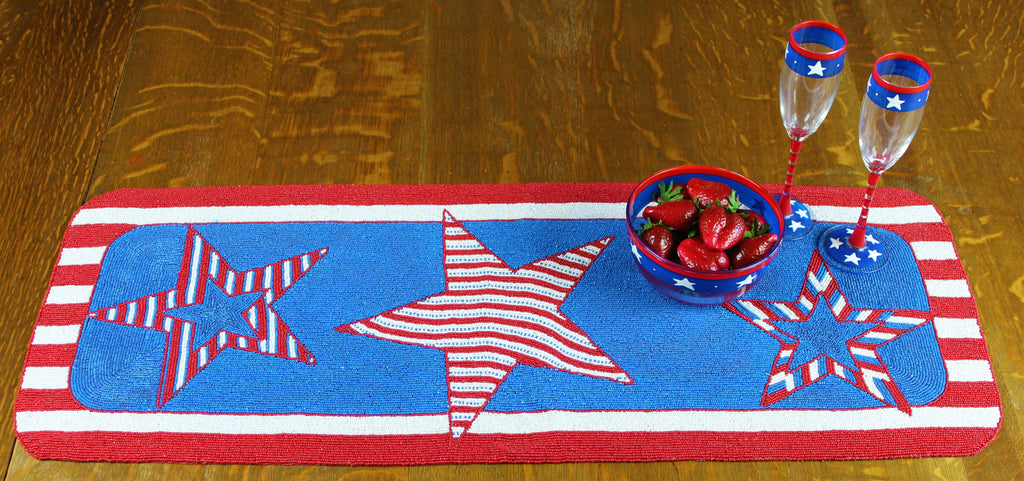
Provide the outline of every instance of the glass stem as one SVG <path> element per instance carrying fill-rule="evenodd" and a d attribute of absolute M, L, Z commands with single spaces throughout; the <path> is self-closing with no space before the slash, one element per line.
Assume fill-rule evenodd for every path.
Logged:
<path fill-rule="evenodd" d="M 798 140 L 792 139 L 790 149 L 789 159 L 786 177 L 782 195 L 780 198 L 780 208 L 784 216 L 788 216 L 792 214 L 791 197 L 791 191 L 794 179 L 795 171 L 799 154 L 804 140 Z"/>
<path fill-rule="evenodd" d="M 853 233 L 848 240 L 849 245 L 857 249 L 862 248 L 866 245 L 866 229 L 868 213 L 871 201 L 880 178 L 882 172 L 870 171 L 869 173 L 867 189 L 864 196 L 862 209 L 856 226 Z"/>

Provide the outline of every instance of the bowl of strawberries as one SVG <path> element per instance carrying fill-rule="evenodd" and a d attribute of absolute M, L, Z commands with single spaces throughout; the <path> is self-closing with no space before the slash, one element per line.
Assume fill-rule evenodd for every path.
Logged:
<path fill-rule="evenodd" d="M 635 259 L 646 279 L 661 293 L 673 299 L 690 304 L 706 305 L 721 304 L 742 295 L 757 281 L 779 250 L 783 233 L 783 215 L 775 199 L 760 185 L 740 174 L 714 166 L 692 165 L 674 167 L 656 173 L 639 184 L 632 193 L 627 204 L 627 218 L 629 238 Z"/>

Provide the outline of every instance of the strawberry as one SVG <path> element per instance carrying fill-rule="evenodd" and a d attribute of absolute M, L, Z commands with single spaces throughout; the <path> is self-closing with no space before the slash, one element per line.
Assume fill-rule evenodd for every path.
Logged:
<path fill-rule="evenodd" d="M 698 213 L 697 207 L 689 200 L 673 200 L 647 207 L 643 212 L 643 216 L 653 223 L 661 222 L 665 226 L 675 230 L 682 231 L 689 230 L 697 219 Z"/>
<path fill-rule="evenodd" d="M 778 240 L 777 234 L 764 234 L 754 237 L 744 239 L 733 248 L 729 250 L 728 255 L 734 269 L 748 266 L 755 263 L 765 257 Z"/>
<path fill-rule="evenodd" d="M 667 185 L 659 183 L 659 191 L 654 197 L 657 204 L 644 209 L 642 215 L 649 221 L 656 224 L 660 223 L 673 230 L 684 231 L 692 227 L 697 218 L 698 209 L 686 196 L 682 186 L 678 186 L 671 182 Z"/>
<path fill-rule="evenodd" d="M 729 199 L 733 192 L 732 188 L 725 184 L 718 182 L 706 180 L 694 177 L 690 179 L 686 185 L 686 189 L 690 197 L 703 206 L 708 206 L 714 204 L 725 206 L 729 205 Z"/>
<path fill-rule="evenodd" d="M 708 247 L 715 250 L 723 251 L 732 247 L 741 241 L 747 228 L 742 217 L 735 213 L 729 212 L 719 204 L 707 208 L 700 214 L 698 223 L 701 237 Z"/>
<path fill-rule="evenodd" d="M 756 237 L 768 233 L 770 228 L 763 216 L 757 212 L 743 209 L 737 212 L 744 220 L 747 227 L 747 230 L 743 237 L 747 238 Z"/>
<path fill-rule="evenodd" d="M 716 250 L 709 248 L 703 241 L 693 238 L 688 238 L 681 241 L 677 247 L 676 252 L 682 265 L 691 269 L 710 271 L 715 271 L 724 270 L 729 268 L 729 259 L 725 252 Z"/>
<path fill-rule="evenodd" d="M 641 231 L 641 240 L 657 254 L 666 259 L 669 259 L 675 246 L 675 241 L 672 232 L 667 228 L 660 224 L 646 224 Z"/>
<path fill-rule="evenodd" d="M 746 267 L 764 258 L 778 241 L 778 235 L 770 234 L 771 228 L 760 213 L 748 209 L 740 201 L 736 192 L 726 184 L 692 177 L 684 187 L 671 183 L 658 185 L 659 191 L 652 196 L 654 202 L 643 210 L 643 216 L 649 222 L 639 231 L 642 241 L 659 255 L 667 259 L 674 253 L 677 262 L 688 268 L 707 271 L 718 271 Z M 674 239 L 683 239 L 677 245 Z"/>

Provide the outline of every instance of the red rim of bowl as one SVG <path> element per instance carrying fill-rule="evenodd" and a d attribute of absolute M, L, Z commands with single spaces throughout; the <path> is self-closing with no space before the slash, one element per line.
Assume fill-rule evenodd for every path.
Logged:
<path fill-rule="evenodd" d="M 800 23 L 793 27 L 789 36 L 789 43 L 792 48 L 799 53 L 804 56 L 818 60 L 829 60 L 837 58 L 845 53 L 847 38 L 845 33 L 837 26 L 827 22 L 815 20 L 808 20 Z M 834 31 L 843 39 L 844 44 L 841 48 L 827 52 L 814 52 L 803 47 L 793 38 L 793 34 L 800 29 L 813 26 L 824 28 Z"/>
<path fill-rule="evenodd" d="M 737 277 L 756 271 L 772 260 L 780 248 L 784 234 L 780 229 L 784 224 L 780 208 L 774 198 L 761 185 L 742 175 L 726 169 L 712 166 L 696 165 L 673 167 L 657 172 L 640 183 L 632 192 L 627 203 L 627 225 L 633 244 L 643 251 L 645 256 L 660 266 L 672 272 L 696 278 L 710 280 Z M 636 216 L 632 207 L 641 191 L 668 177 L 689 174 L 713 175 L 727 178 L 745 185 L 767 201 L 778 221 L 780 228 L 779 239 L 768 254 L 758 262 L 742 268 L 719 271 L 706 271 L 694 270 L 677 263 L 668 260 L 653 252 L 639 237 L 632 227 L 632 223 Z"/>
<path fill-rule="evenodd" d="M 883 55 L 877 59 L 873 65 L 872 72 L 872 76 L 876 83 L 891 91 L 904 94 L 912 94 L 922 92 L 930 87 L 932 72 L 931 68 L 925 61 L 918 57 L 913 55 L 900 52 L 896 52 Z M 893 84 L 884 79 L 878 71 L 878 64 L 891 59 L 900 59 L 912 62 L 923 68 L 928 74 L 929 79 L 925 82 L 915 86 L 901 86 Z"/>

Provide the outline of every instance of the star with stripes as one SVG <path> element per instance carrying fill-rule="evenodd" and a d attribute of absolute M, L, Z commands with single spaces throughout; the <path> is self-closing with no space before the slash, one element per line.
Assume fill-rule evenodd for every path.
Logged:
<path fill-rule="evenodd" d="M 929 321 L 928 312 L 899 309 L 859 309 L 851 306 L 821 254 L 815 251 L 810 262 L 800 294 L 795 302 L 756 300 L 735 300 L 726 304 L 726 308 L 759 328 L 780 342 L 780 347 L 770 369 L 761 400 L 762 406 L 769 406 L 808 386 L 831 375 L 837 376 L 887 406 L 893 406 L 909 414 L 910 406 L 892 377 L 877 349 Z"/>
<path fill-rule="evenodd" d="M 561 312 L 560 307 L 588 269 L 613 239 L 607 237 L 535 261 L 514 270 L 445 211 L 442 224 L 443 260 L 446 289 L 442 292 L 371 317 L 336 327 L 338 331 L 444 351 L 447 376 L 450 433 L 455 439 L 466 432 L 517 364 L 556 369 L 566 372 L 632 385 L 632 379 L 577 326 Z"/>
<path fill-rule="evenodd" d="M 295 336 L 273 307 L 273 303 L 283 295 L 327 253 L 327 248 L 302 254 L 257 268 L 239 272 L 193 227 L 189 227 L 176 284 L 173 288 L 91 312 L 88 317 L 121 325 L 160 331 L 167 335 L 157 405 L 162 407 L 227 348 L 315 365 L 315 358 Z"/>

